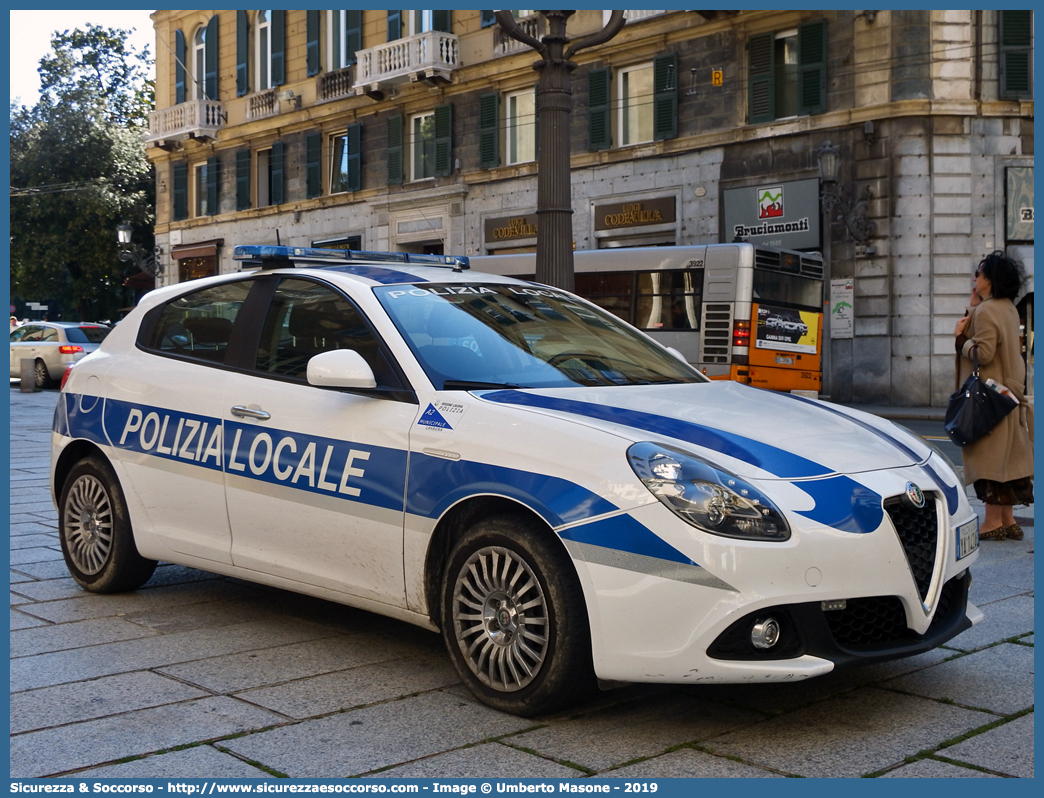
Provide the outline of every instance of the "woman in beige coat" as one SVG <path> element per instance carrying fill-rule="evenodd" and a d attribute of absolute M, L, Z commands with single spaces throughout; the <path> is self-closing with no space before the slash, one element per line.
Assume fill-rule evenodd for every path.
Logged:
<path fill-rule="evenodd" d="M 957 386 L 961 386 L 973 370 L 972 353 L 976 347 L 981 378 L 984 382 L 990 378 L 1006 387 L 1020 404 L 987 435 L 962 448 L 965 484 L 974 484 L 976 494 L 985 504 L 985 517 L 980 537 L 986 539 L 1022 539 L 1023 531 L 1013 518 L 1013 505 L 1033 504 L 1032 408 L 1025 401 L 1026 366 L 1022 354 L 1019 319 L 1014 303 L 1022 283 L 1021 270 L 1017 263 L 997 251 L 980 262 L 976 270 L 970 311 L 956 325 Z"/>

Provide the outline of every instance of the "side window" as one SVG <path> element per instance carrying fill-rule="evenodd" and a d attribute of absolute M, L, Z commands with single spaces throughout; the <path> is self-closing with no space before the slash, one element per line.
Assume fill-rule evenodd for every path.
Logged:
<path fill-rule="evenodd" d="M 21 328 L 22 335 L 20 340 L 27 342 L 40 341 L 42 336 L 43 328 L 36 326 L 29 326 Z"/>
<path fill-rule="evenodd" d="M 327 286 L 304 280 L 290 278 L 281 281 L 275 292 L 264 323 L 255 366 L 258 371 L 305 380 L 308 360 L 317 354 L 336 349 L 352 349 L 360 353 L 374 371 L 378 387 L 401 388 L 401 384 L 382 353 L 378 340 L 362 315 L 347 299 Z"/>
<path fill-rule="evenodd" d="M 39 337 L 39 340 L 43 342 L 56 342 L 58 339 L 58 331 L 54 328 L 43 328 Z"/>
<path fill-rule="evenodd" d="M 143 348 L 161 353 L 201 359 L 218 364 L 224 363 L 235 320 L 253 282 L 245 280 L 208 288 L 178 297 L 150 313 L 157 314 L 155 322 L 141 327 L 145 340 L 138 339 Z"/>

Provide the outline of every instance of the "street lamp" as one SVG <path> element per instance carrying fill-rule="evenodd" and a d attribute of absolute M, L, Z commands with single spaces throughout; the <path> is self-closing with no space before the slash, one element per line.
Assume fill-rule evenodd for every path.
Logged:
<path fill-rule="evenodd" d="M 162 263 L 157 257 L 160 251 L 160 247 L 155 247 L 153 251 L 149 252 L 131 241 L 133 229 L 129 222 L 125 221 L 117 226 L 117 237 L 120 248 L 119 259 L 124 262 L 132 263 L 141 271 L 154 277 L 158 277 L 163 271 Z"/>
<path fill-rule="evenodd" d="M 837 220 L 843 221 L 849 234 L 857 243 L 857 253 L 871 255 L 876 253 L 875 248 L 866 244 L 867 240 L 876 235 L 878 227 L 876 222 L 867 216 L 867 205 L 874 195 L 869 187 L 865 186 L 859 199 L 853 203 L 848 187 L 839 182 L 838 177 L 840 154 L 828 140 L 822 145 L 817 154 L 820 181 L 822 186 L 821 193 L 821 202 L 828 215 L 838 211 Z"/>

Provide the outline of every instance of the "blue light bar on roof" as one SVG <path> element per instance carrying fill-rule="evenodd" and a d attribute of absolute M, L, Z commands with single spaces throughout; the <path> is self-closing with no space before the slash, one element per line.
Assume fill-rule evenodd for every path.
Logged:
<path fill-rule="evenodd" d="M 403 252 L 371 252 L 342 249 L 333 249 L 262 245 L 239 245 L 234 248 L 233 261 L 287 261 L 294 259 L 321 261 L 328 263 L 373 262 L 390 262 L 453 268 L 457 270 L 470 269 L 469 258 L 461 256 L 428 255 Z"/>

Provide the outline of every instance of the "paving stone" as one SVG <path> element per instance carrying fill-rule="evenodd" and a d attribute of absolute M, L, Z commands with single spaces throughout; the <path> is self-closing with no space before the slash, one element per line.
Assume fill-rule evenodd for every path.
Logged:
<path fill-rule="evenodd" d="M 248 778 L 276 778 L 229 754 L 220 751 L 209 745 L 200 745 L 194 747 L 168 753 L 148 756 L 124 763 L 79 771 L 76 776 L 91 778 L 146 779 L 169 778 L 221 778 L 225 779 Z"/>
<path fill-rule="evenodd" d="M 328 632 L 296 621 L 281 619 L 168 635 L 160 635 L 133 640 L 99 645 L 68 651 L 54 652 L 16 659 L 11 662 L 11 688 L 14 692 L 138 670 L 160 667 L 239 651 L 264 650 L 268 648 L 325 636 Z"/>
<path fill-rule="evenodd" d="M 387 661 L 403 656 L 402 646 L 374 636 L 353 635 L 333 637 L 291 644 L 261 651 L 252 651 L 205 659 L 160 669 L 164 673 L 219 693 L 229 693 L 262 686 L 272 685 L 361 665 Z"/>
<path fill-rule="evenodd" d="M 28 656 L 48 652 L 65 650 L 151 636 L 157 633 L 118 618 L 105 618 L 65 624 L 49 625 L 47 627 L 13 631 L 10 636 L 10 652 L 12 658 Z"/>
<path fill-rule="evenodd" d="M 953 746 L 940 749 L 937 754 L 943 757 L 968 763 L 1010 776 L 1025 778 L 1034 778 L 1034 713 L 1029 713 L 1010 722 L 963 741 Z"/>
<path fill-rule="evenodd" d="M 856 777 L 888 767 L 908 756 L 990 722 L 995 717 L 988 714 L 876 688 L 863 688 L 816 704 L 706 741 L 701 745 L 717 754 L 736 757 L 748 763 L 807 777 Z"/>
<path fill-rule="evenodd" d="M 14 591 L 29 598 L 35 602 L 43 602 L 63 599 L 83 597 L 86 591 L 80 586 L 67 574 L 62 578 L 43 580 L 32 580 L 19 583 L 13 587 Z"/>
<path fill-rule="evenodd" d="M 1017 557 L 979 564 L 973 567 L 973 585 L 975 580 L 980 580 L 986 583 L 1017 587 L 1024 591 L 1028 591 L 1034 589 L 1034 563 L 1032 554 L 1026 554 Z"/>
<path fill-rule="evenodd" d="M 60 549 L 41 546 L 36 546 L 31 548 L 19 549 L 13 549 L 10 553 L 10 559 L 9 561 L 12 566 L 19 566 L 57 560 L 62 561 L 62 555 Z"/>
<path fill-rule="evenodd" d="M 996 775 L 932 759 L 923 759 L 885 773 L 882 778 L 1001 778 Z"/>
<path fill-rule="evenodd" d="M 783 778 L 784 776 L 765 769 L 710 754 L 690 748 L 684 748 L 620 768 L 598 773 L 598 778 Z"/>
<path fill-rule="evenodd" d="M 44 580 L 66 577 L 70 574 L 59 552 L 56 560 L 18 565 L 11 570 L 16 570 L 35 579 Z"/>
<path fill-rule="evenodd" d="M 28 583 L 36 581 L 34 578 L 10 569 L 9 574 L 9 580 L 11 585 Z"/>
<path fill-rule="evenodd" d="M 10 708 L 12 734 L 88 720 L 150 707 L 207 697 L 206 692 L 150 672 L 137 672 L 12 694 Z"/>
<path fill-rule="evenodd" d="M 1028 595 L 1029 592 L 1019 587 L 989 582 L 974 578 L 969 594 L 969 601 L 981 608 L 988 605 L 992 602 L 1020 595 Z"/>
<path fill-rule="evenodd" d="M 31 600 L 12 591 L 10 593 L 10 605 L 13 606 L 25 604 L 33 602 Z"/>
<path fill-rule="evenodd" d="M 299 723 L 227 741 L 223 746 L 236 753 L 293 777 L 322 778 L 344 778 L 481 742 L 525 728 L 532 723 L 447 694 L 438 692 Z"/>
<path fill-rule="evenodd" d="M 43 620 L 12 609 L 10 612 L 10 623 L 9 628 L 12 630 L 19 630 L 45 626 L 50 626 L 49 622 Z"/>
<path fill-rule="evenodd" d="M 245 589 L 224 580 L 211 581 L 172 585 L 153 588 L 147 586 L 138 590 L 125 593 L 100 595 L 84 591 L 74 598 L 49 602 L 40 608 L 41 616 L 58 623 L 77 621 L 93 618 L 149 612 L 169 612 L 181 607 L 230 600 L 240 600 L 247 601 L 257 594 L 249 588 Z"/>
<path fill-rule="evenodd" d="M 1014 644 L 1001 644 L 887 682 L 887 687 L 919 695 L 1005 714 L 1011 714 L 1034 706 L 1034 677 L 1033 648 Z"/>
<path fill-rule="evenodd" d="M 34 522 L 10 523 L 10 533 L 12 537 L 18 536 L 23 537 L 27 535 L 46 534 L 57 536 L 57 527 L 54 525 L 48 525 L 38 521 L 32 521 Z"/>
<path fill-rule="evenodd" d="M 426 657 L 384 662 L 298 680 L 272 687 L 254 689 L 236 694 L 241 698 L 291 717 L 303 719 L 345 709 L 407 696 L 459 683 L 459 678 L 445 655 L 439 658 Z"/>
<path fill-rule="evenodd" d="M 269 605 L 256 603 L 252 594 L 236 595 L 237 586 L 224 585 L 217 588 L 221 591 L 233 591 L 233 597 L 229 600 L 208 601 L 171 607 L 154 608 L 139 612 L 128 612 L 124 616 L 127 620 L 144 628 L 168 634 L 191 631 L 198 629 L 261 621 L 277 616 L 285 617 L 283 613 L 275 612 Z"/>
<path fill-rule="evenodd" d="M 119 715 L 15 736 L 11 741 L 11 776 L 19 778 L 52 775 L 202 740 L 235 734 L 272 725 L 283 720 L 276 715 L 228 697 L 211 697 L 189 702 L 140 710 Z"/>
<path fill-rule="evenodd" d="M 50 535 L 39 533 L 16 536 L 12 535 L 11 540 L 11 550 L 27 549 L 39 547 L 60 547 L 60 543 L 57 535 Z"/>
<path fill-rule="evenodd" d="M 656 755 L 673 746 L 702 740 L 758 720 L 764 716 L 746 710 L 678 694 L 668 694 L 651 699 L 629 702 L 572 717 L 511 738 L 510 743 L 539 753 L 555 760 L 568 761 L 595 771 L 601 771 L 637 758 Z"/>
<path fill-rule="evenodd" d="M 493 774 L 499 779 L 539 778 L 544 779 L 574 778 L 584 776 L 583 772 L 497 742 L 490 742 L 423 759 L 370 775 L 376 778 L 488 778 Z"/>
<path fill-rule="evenodd" d="M 947 642 L 946 646 L 970 651 L 1005 640 L 1033 630 L 1034 622 L 1034 600 L 1032 596 L 1021 595 L 1011 598 L 993 602 L 981 607 L 985 617 L 982 622 Z"/>

